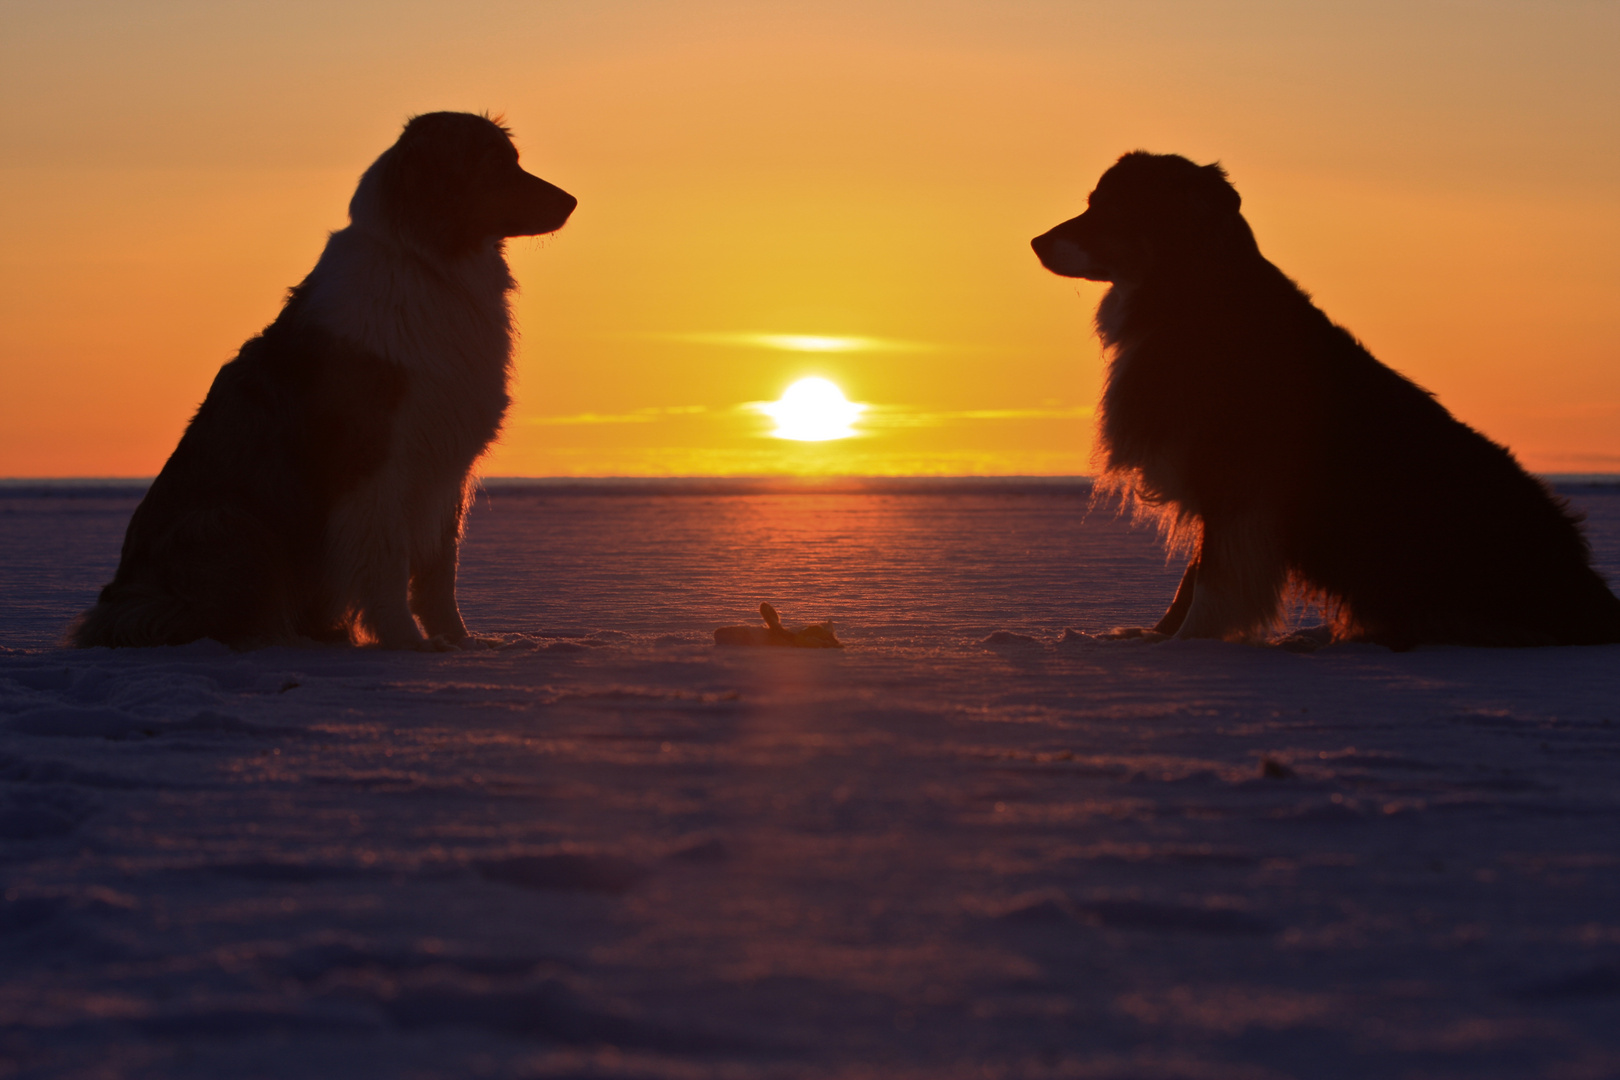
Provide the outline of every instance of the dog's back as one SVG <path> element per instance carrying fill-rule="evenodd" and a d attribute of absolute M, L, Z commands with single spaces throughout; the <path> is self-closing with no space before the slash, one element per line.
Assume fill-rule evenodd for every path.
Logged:
<path fill-rule="evenodd" d="M 1348 634 L 1399 646 L 1428 642 L 1504 645 L 1591 644 L 1620 641 L 1620 603 L 1594 568 L 1578 516 L 1540 480 L 1526 473 L 1509 451 L 1451 416 L 1431 395 L 1377 361 L 1335 326 L 1325 392 L 1336 407 L 1317 416 L 1322 425 L 1319 481 L 1309 487 L 1303 520 L 1312 522 L 1314 534 L 1298 546 L 1298 573 L 1324 596 L 1343 600 Z"/>
<path fill-rule="evenodd" d="M 327 638 L 344 633 L 334 619 L 321 620 L 318 603 L 325 521 L 334 502 L 381 466 L 393 414 L 404 391 L 405 372 L 309 323 L 296 289 L 280 317 L 221 369 L 177 447 L 130 520 L 116 576 L 71 633 L 78 646 L 172 645 L 209 637 L 241 648 L 304 637 Z"/>

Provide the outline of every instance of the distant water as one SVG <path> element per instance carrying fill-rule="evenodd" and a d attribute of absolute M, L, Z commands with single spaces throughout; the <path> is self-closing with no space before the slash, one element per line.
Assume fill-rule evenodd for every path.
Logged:
<path fill-rule="evenodd" d="M 773 602 L 789 624 L 832 619 L 845 639 L 911 650 L 949 648 L 999 629 L 1048 636 L 1070 626 L 1087 630 L 1150 623 L 1162 613 L 1180 576 L 1180 564 L 1168 564 L 1156 534 L 1090 503 L 1090 485 L 1082 479 L 976 479 L 489 481 L 470 515 L 461 571 L 462 609 L 475 633 L 560 633 L 612 630 L 635 635 L 706 635 L 717 625 L 755 623 L 760 600 Z M 0 643 L 15 647 L 51 644 L 115 570 L 122 534 L 143 486 L 120 481 L 11 481 L 0 484 Z M 1585 514 L 1598 568 L 1612 581 L 1620 581 L 1620 484 L 1595 478 L 1568 478 L 1558 489 Z"/>

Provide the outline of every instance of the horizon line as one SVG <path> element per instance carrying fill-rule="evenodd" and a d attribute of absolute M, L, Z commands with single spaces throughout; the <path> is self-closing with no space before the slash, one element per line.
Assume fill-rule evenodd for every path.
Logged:
<path fill-rule="evenodd" d="M 1096 482 L 1096 474 L 982 473 L 946 474 L 924 473 L 857 473 L 835 474 L 748 473 L 726 474 L 691 473 L 685 474 L 506 474 L 476 477 L 477 486 L 524 484 L 548 484 L 689 481 L 716 482 L 796 482 L 819 483 L 843 481 L 953 481 Z M 57 484 L 69 487 L 150 485 L 156 475 L 84 475 L 0 476 L 0 489 Z M 1620 471 L 1568 471 L 1542 472 L 1527 470 L 1532 475 L 1554 483 L 1620 483 Z"/>

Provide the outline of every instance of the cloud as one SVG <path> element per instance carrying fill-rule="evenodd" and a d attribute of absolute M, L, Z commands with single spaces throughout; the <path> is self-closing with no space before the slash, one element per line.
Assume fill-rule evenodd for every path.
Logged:
<path fill-rule="evenodd" d="M 707 407 L 700 405 L 645 408 L 626 413 L 611 414 L 583 413 L 564 416 L 525 417 L 523 423 L 539 426 L 568 426 L 647 423 L 666 418 L 708 413 Z"/>
<path fill-rule="evenodd" d="M 651 339 L 684 343 L 808 353 L 882 352 L 920 352 L 937 350 L 939 345 L 896 339 L 861 336 L 738 332 L 704 332 L 700 333 L 654 333 L 641 336 Z"/>
<path fill-rule="evenodd" d="M 1094 415 L 1094 409 L 1087 406 L 963 410 L 947 411 L 914 411 L 902 406 L 873 406 L 861 422 L 865 428 L 905 428 L 934 427 L 964 421 L 1085 419 Z"/>

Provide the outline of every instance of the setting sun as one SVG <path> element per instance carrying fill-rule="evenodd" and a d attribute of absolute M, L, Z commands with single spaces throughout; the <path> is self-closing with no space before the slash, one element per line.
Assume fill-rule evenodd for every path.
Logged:
<path fill-rule="evenodd" d="M 778 423 L 773 435 L 778 438 L 811 442 L 846 438 L 855 434 L 852 425 L 866 408 L 863 404 L 850 402 L 836 385 L 824 378 L 810 377 L 799 380 L 787 388 L 778 401 L 759 406 L 760 411 L 773 418 Z"/>

